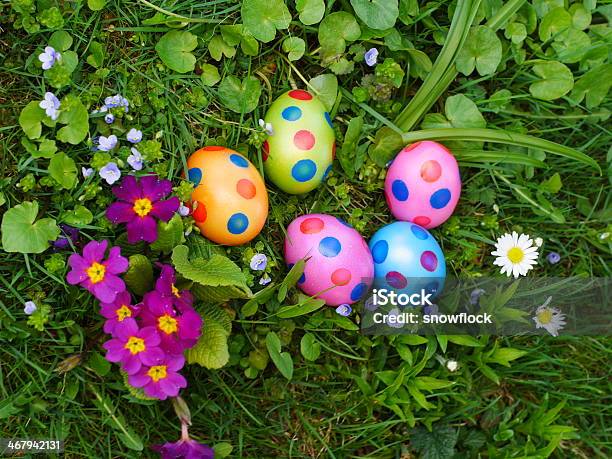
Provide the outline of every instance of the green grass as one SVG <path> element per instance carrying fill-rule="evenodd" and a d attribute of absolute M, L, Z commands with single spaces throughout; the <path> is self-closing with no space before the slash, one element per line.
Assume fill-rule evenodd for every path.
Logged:
<path fill-rule="evenodd" d="M 230 341 L 231 363 L 217 371 L 191 365 L 184 370 L 190 386 L 183 393 L 193 415 L 192 437 L 207 444 L 231 443 L 231 457 L 421 458 L 423 440 L 431 457 L 553 457 L 604 458 L 612 455 L 610 424 L 610 339 L 606 337 L 481 337 L 479 348 L 449 344 L 445 350 L 433 336 L 424 344 L 407 345 L 394 338 L 364 336 L 345 327 L 332 309 L 282 322 L 274 315 L 280 304 L 271 301 L 250 318 L 240 317 L 241 300 L 224 305 L 235 317 Z M 513 61 L 505 38 L 503 63 L 492 75 L 457 76 L 428 113 L 444 113 L 447 98 L 460 93 L 474 101 L 490 129 L 502 129 L 554 142 L 587 154 L 603 171 L 568 158 L 540 151 L 537 145 L 510 147 L 455 139 L 448 144 L 459 158 L 464 192 L 452 219 L 432 232 L 445 252 L 449 275 L 475 276 L 495 274 L 490 243 L 506 231 L 522 231 L 545 240 L 536 276 L 610 276 L 611 266 L 609 150 L 610 146 L 609 97 L 597 107 L 573 104 L 568 95 L 548 102 L 530 95 L 533 60 L 555 58 L 540 52 L 537 30 L 521 64 Z M 66 457 L 153 457 L 146 445 L 177 440 L 181 429 L 169 402 L 141 401 L 128 394 L 116 365 L 109 367 L 99 360 L 103 338 L 97 303 L 87 292 L 65 284 L 65 268 L 53 273 L 44 265 L 52 254 L 25 255 L 0 251 L 0 437 L 65 438 Z M 109 1 L 100 13 L 63 4 L 65 27 L 72 37 L 81 62 L 64 92 L 73 91 L 92 111 L 106 96 L 121 93 L 132 102 L 131 120 L 123 119 L 124 127 L 140 126 L 146 140 L 159 136 L 164 158 L 154 166 L 178 185 L 186 158 L 201 145 L 219 143 L 244 151 L 260 169 L 258 121 L 274 98 L 291 87 L 305 87 L 305 80 L 330 71 L 320 66 L 316 25 L 302 26 L 297 19 L 252 57 L 241 52 L 215 63 L 207 52 L 208 30 L 242 21 L 236 1 L 195 1 L 163 2 L 163 8 L 184 16 L 211 20 L 211 24 L 190 23 L 187 28 L 201 39 L 195 53 L 198 65 L 215 64 L 221 75 L 256 76 L 263 84 L 259 105 L 251 114 L 234 114 L 220 103 L 216 88 L 203 85 L 197 73 L 178 74 L 163 66 L 154 47 L 168 26 L 142 24 L 156 12 L 143 1 Z M 408 76 L 390 98 L 397 106 L 369 100 L 358 105 L 351 92 L 371 70 L 359 61 L 352 72 L 338 77 L 341 94 L 333 110 L 340 152 L 349 120 L 361 114 L 365 121 L 356 150 L 349 152 L 348 162 L 363 162 L 352 179 L 336 160 L 333 174 L 326 184 L 304 197 L 292 197 L 269 185 L 270 215 L 265 229 L 249 247 L 269 255 L 273 281 L 280 282 L 286 273 L 282 256 L 283 232 L 292 219 L 304 213 L 325 212 L 345 218 L 367 238 L 391 220 L 382 189 L 384 170 L 365 151 L 381 127 L 391 124 L 422 84 L 422 78 Z M 74 190 L 60 191 L 39 182 L 46 174 L 47 160 L 31 158 L 20 142 L 23 134 L 17 121 L 22 108 L 51 88 L 33 63 L 52 32 L 44 28 L 32 34 L 13 29 L 16 14 L 6 1 L 0 7 L 0 191 L 7 201 L 0 206 L 0 214 L 25 200 L 39 200 L 42 215 L 57 218 L 85 193 L 81 176 Z M 449 2 L 434 2 L 423 8 L 411 26 L 398 23 L 398 30 L 433 60 L 440 50 L 433 33 L 449 30 Z M 421 375 L 451 381 L 454 385 L 424 393 L 432 407 L 425 411 L 403 386 L 394 394 L 376 373 L 413 369 L 423 363 Z M 251 351 L 263 349 L 267 331 L 278 332 L 296 367 L 289 383 L 271 363 L 251 380 L 244 375 Z M 116 238 L 122 230 L 111 227 L 102 215 L 111 198 L 107 185 L 86 203 L 95 219 L 81 231 L 85 239 Z M 528 352 L 508 366 L 491 365 L 501 384 L 496 384 L 478 369 L 480 354 L 496 346 L 517 348 Z M 50 320 L 40 332 L 27 323 L 22 304 L 32 298 L 51 306 Z M 307 55 L 290 66 L 281 47 L 284 36 L 300 36 L 307 41 Z M 98 78 L 85 60 L 93 40 L 103 43 L 108 76 Z M 300 339 L 308 330 L 322 346 L 321 356 L 313 363 L 300 355 Z M 65 149 L 80 168 L 89 165 L 92 155 L 86 142 Z M 128 428 L 145 444 L 144 452 L 131 451 L 119 437 Z M 406 58 L 387 49 L 381 37 L 362 42 L 405 64 Z M 432 455 L 437 441 L 448 444 L 457 433 L 456 455 Z M 245 271 L 249 269 L 245 246 L 225 251 Z M 555 173 L 563 183 L 558 193 L 536 194 Z M 501 107 L 490 97 L 501 88 L 512 92 L 508 103 Z M 563 257 L 558 265 L 549 265 L 543 256 L 553 250 Z M 441 362 L 450 358 L 459 361 L 459 370 L 451 374 Z M 23 178 L 33 173 L 38 186 L 25 192 Z M 64 373 L 56 370 L 68 358 L 78 364 Z M 576 80 L 586 71 L 577 64 L 568 64 Z M 351 10 L 349 1 L 334 2 L 333 10 Z M 90 120 L 90 135 L 98 135 L 104 127 Z M 607 23 L 602 12 L 593 15 L 593 25 Z M 293 304 L 298 291 L 292 289 L 286 304 Z"/>

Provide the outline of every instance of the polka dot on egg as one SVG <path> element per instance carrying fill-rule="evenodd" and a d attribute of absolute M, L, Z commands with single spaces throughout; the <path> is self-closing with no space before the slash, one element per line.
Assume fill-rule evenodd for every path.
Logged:
<path fill-rule="evenodd" d="M 328 176 L 332 169 L 332 165 L 331 165 L 329 166 L 328 166 L 324 173 L 323 178 L 324 181 Z"/>
<path fill-rule="evenodd" d="M 248 168 L 249 164 L 247 160 L 241 156 L 237 154 L 231 154 L 230 157 L 230 161 L 237 166 L 243 168 Z"/>
<path fill-rule="evenodd" d="M 293 90 L 288 92 L 288 94 L 291 98 L 299 100 L 310 100 L 314 97 L 311 94 L 306 91 L 302 90 Z"/>
<path fill-rule="evenodd" d="M 254 184 L 250 180 L 246 179 L 242 179 L 237 182 L 236 189 L 239 195 L 246 199 L 252 199 L 256 194 L 256 188 Z"/>
<path fill-rule="evenodd" d="M 396 271 L 391 271 L 386 274 L 385 278 L 389 286 L 398 289 L 402 289 L 406 287 L 408 283 L 407 279 L 400 273 Z"/>
<path fill-rule="evenodd" d="M 269 155 L 269 144 L 267 140 L 263 142 L 262 149 L 262 155 L 263 161 L 266 161 L 268 159 Z"/>
<path fill-rule="evenodd" d="M 331 118 L 329 113 L 327 112 L 325 112 L 324 116 L 329 126 L 333 129 L 333 126 Z"/>
<path fill-rule="evenodd" d="M 392 192 L 395 198 L 400 201 L 406 201 L 409 196 L 409 191 L 405 183 L 401 180 L 397 179 L 392 184 Z"/>
<path fill-rule="evenodd" d="M 241 213 L 235 213 L 230 217 L 228 221 L 227 226 L 228 231 L 232 234 L 241 234 L 248 228 L 249 222 L 248 218 L 245 214 Z"/>
<path fill-rule="evenodd" d="M 379 264 L 384 262 L 387 258 L 389 247 L 387 241 L 383 240 L 378 240 L 374 245 L 372 249 L 372 255 L 375 262 Z"/>
<path fill-rule="evenodd" d="M 436 181 L 440 178 L 442 171 L 441 165 L 437 161 L 433 160 L 428 160 L 422 164 L 420 171 L 421 178 L 425 181 L 430 183 Z"/>
<path fill-rule="evenodd" d="M 413 219 L 413 221 L 414 223 L 420 226 L 425 227 L 431 223 L 431 219 L 429 217 L 423 216 L 418 216 Z"/>
<path fill-rule="evenodd" d="M 425 240 L 429 237 L 427 231 L 417 225 L 411 225 L 411 231 L 416 238 L 421 240 Z"/>
<path fill-rule="evenodd" d="M 296 106 L 289 106 L 283 110 L 281 114 L 283 118 L 284 119 L 288 121 L 295 121 L 300 119 L 302 115 L 302 112 L 300 108 Z"/>
<path fill-rule="evenodd" d="M 331 280 L 334 285 L 338 286 L 342 286 L 346 285 L 350 282 L 351 278 L 351 274 L 349 270 L 344 268 L 341 268 L 334 271 L 331 276 Z"/>
<path fill-rule="evenodd" d="M 202 170 L 199 168 L 190 168 L 188 171 L 188 177 L 189 181 L 193 183 L 195 188 L 196 187 L 200 184 L 202 177 Z"/>
<path fill-rule="evenodd" d="M 341 250 L 341 244 L 337 238 L 329 236 L 331 237 L 326 237 L 321 240 L 319 244 L 319 252 L 324 256 L 330 258 L 337 256 Z"/>
<path fill-rule="evenodd" d="M 311 217 L 304 220 L 300 223 L 300 231 L 304 234 L 315 234 L 321 231 L 324 227 L 324 221 L 319 218 L 315 217 Z"/>
<path fill-rule="evenodd" d="M 308 159 L 304 159 L 299 161 L 293 166 L 291 174 L 294 179 L 299 182 L 305 182 L 313 178 L 316 173 L 316 164 L 312 160 Z"/>
<path fill-rule="evenodd" d="M 202 148 L 202 150 L 209 151 L 222 151 L 226 149 L 226 147 L 220 146 L 206 146 Z"/>
<path fill-rule="evenodd" d="M 440 209 L 445 207 L 451 199 L 451 195 L 450 190 L 445 188 L 435 191 L 430 198 L 430 202 L 431 206 L 435 209 Z"/>
<path fill-rule="evenodd" d="M 350 297 L 352 301 L 357 301 L 362 298 L 362 297 L 366 292 L 367 288 L 366 284 L 362 282 L 356 285 L 351 292 Z"/>
<path fill-rule="evenodd" d="M 315 138 L 313 134 L 309 131 L 305 130 L 298 130 L 294 136 L 293 142 L 296 147 L 302 150 L 309 150 L 313 148 L 315 144 Z"/>
<path fill-rule="evenodd" d="M 192 214 L 195 221 L 199 223 L 203 223 L 206 219 L 207 217 L 207 213 L 205 205 L 200 201 L 196 201 L 196 204 L 195 209 Z"/>
<path fill-rule="evenodd" d="M 354 227 L 342 219 L 338 217 L 336 217 L 337 221 L 343 225 L 349 228 L 353 228 Z"/>
<path fill-rule="evenodd" d="M 431 272 L 435 271 L 438 265 L 438 260 L 435 254 L 431 251 L 424 251 L 421 255 L 420 260 L 421 266 L 428 271 Z"/>
<path fill-rule="evenodd" d="M 306 281 L 306 277 L 304 272 L 303 272 L 298 281 L 298 283 L 302 284 Z"/>

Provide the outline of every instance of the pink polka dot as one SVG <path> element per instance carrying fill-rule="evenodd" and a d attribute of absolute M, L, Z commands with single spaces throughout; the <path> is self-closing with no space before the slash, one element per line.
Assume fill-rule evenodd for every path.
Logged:
<path fill-rule="evenodd" d="M 302 90 L 291 90 L 293 91 L 289 91 L 288 95 L 292 98 L 299 100 L 310 100 L 313 98 L 311 94 L 306 91 Z"/>
<path fill-rule="evenodd" d="M 334 271 L 331 276 L 332 283 L 337 286 L 342 286 L 346 285 L 350 282 L 351 278 L 351 274 L 349 270 L 344 268 L 341 268 Z"/>
<path fill-rule="evenodd" d="M 423 216 L 418 216 L 413 219 L 413 222 L 420 226 L 425 227 L 431 223 L 431 219 L 429 217 Z"/>
<path fill-rule="evenodd" d="M 306 130 L 300 130 L 295 134 L 294 138 L 294 142 L 295 146 L 302 150 L 308 150 L 312 149 L 315 143 L 314 135 L 310 132 Z"/>
<path fill-rule="evenodd" d="M 246 179 L 242 179 L 237 182 L 236 188 L 239 195 L 246 199 L 252 199 L 256 194 L 256 188 L 254 184 L 250 180 Z"/>
<path fill-rule="evenodd" d="M 420 172 L 421 177 L 424 181 L 429 182 L 434 182 L 440 178 L 442 171 L 440 163 L 434 160 L 428 160 L 422 164 Z"/>
<path fill-rule="evenodd" d="M 263 142 L 262 149 L 262 155 L 263 161 L 266 161 L 268 159 L 269 155 L 269 145 L 267 140 Z"/>
<path fill-rule="evenodd" d="M 322 219 L 315 217 L 311 217 L 313 218 L 308 218 L 301 222 L 300 227 L 300 231 L 304 234 L 314 234 L 319 232 L 324 228 L 324 223 Z"/>
<path fill-rule="evenodd" d="M 199 223 L 203 223 L 205 221 L 207 217 L 207 213 L 205 205 L 200 201 L 196 201 L 197 206 L 193 213 L 193 217 L 195 221 Z"/>
<path fill-rule="evenodd" d="M 396 271 L 389 271 L 385 277 L 387 282 L 392 288 L 402 289 L 406 287 L 408 283 L 406 278 L 400 273 Z"/>
<path fill-rule="evenodd" d="M 428 271 L 431 272 L 435 271 L 438 265 L 438 260 L 436 256 L 433 252 L 429 251 L 425 251 L 421 254 L 420 261 L 421 265 Z"/>

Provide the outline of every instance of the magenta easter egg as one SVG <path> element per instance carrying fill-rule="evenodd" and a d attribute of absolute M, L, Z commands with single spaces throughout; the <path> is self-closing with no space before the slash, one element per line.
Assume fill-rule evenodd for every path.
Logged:
<path fill-rule="evenodd" d="M 436 227 L 445 222 L 452 214 L 460 197 L 461 189 L 461 180 L 456 159 L 448 149 L 439 143 L 431 141 L 423 141 L 406 146 L 395 158 L 389 168 L 385 181 L 385 194 L 387 202 L 393 215 L 399 220 L 412 222 L 428 229 Z"/>
<path fill-rule="evenodd" d="M 329 305 L 352 304 L 364 297 L 372 282 L 374 267 L 372 256 L 367 244 L 361 235 L 341 219 L 323 214 L 310 214 L 297 217 L 288 227 L 284 250 L 286 263 L 291 267 L 301 259 L 307 258 L 303 275 L 298 282 L 298 286 L 305 294 L 322 299 Z"/>

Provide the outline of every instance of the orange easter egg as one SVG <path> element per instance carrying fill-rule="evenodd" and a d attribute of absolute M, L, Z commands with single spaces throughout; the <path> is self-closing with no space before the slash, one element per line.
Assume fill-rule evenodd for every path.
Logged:
<path fill-rule="evenodd" d="M 248 242 L 259 234 L 266 220 L 268 212 L 268 196 L 263 179 L 253 164 L 241 154 L 228 148 L 219 146 L 207 146 L 193 153 L 187 161 L 189 179 L 195 186 L 192 196 L 193 217 L 202 234 L 207 238 L 217 243 L 225 245 L 240 245 Z"/>

